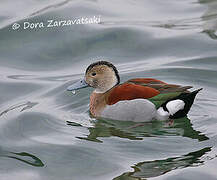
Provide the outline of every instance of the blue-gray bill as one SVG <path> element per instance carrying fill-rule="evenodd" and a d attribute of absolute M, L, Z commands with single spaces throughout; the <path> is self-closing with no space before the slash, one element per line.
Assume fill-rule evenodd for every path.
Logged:
<path fill-rule="evenodd" d="M 82 79 L 80 80 L 77 82 L 76 82 L 68 87 L 67 90 L 68 91 L 72 91 L 87 87 L 90 86 L 84 81 L 86 80 Z"/>

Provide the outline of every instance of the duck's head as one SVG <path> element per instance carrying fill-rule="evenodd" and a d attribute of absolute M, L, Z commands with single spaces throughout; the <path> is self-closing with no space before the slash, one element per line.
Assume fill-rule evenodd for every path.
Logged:
<path fill-rule="evenodd" d="M 89 86 L 94 88 L 96 93 L 104 93 L 116 85 L 119 84 L 120 80 L 120 78 L 117 70 L 115 66 L 109 62 L 105 61 L 100 61 L 90 64 L 86 70 L 84 79 L 82 79 L 79 81 L 73 84 L 66 89 L 69 91 L 73 91 L 79 89 L 84 88 Z"/>

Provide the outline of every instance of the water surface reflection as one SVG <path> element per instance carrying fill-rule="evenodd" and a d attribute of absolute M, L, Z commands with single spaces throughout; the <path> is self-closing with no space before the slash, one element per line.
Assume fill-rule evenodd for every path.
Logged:
<path fill-rule="evenodd" d="M 102 138 L 108 137 L 112 137 L 112 136 L 129 139 L 132 140 L 143 140 L 144 137 L 154 137 L 181 136 L 186 137 L 200 141 L 208 140 L 209 138 L 205 135 L 200 132 L 193 129 L 192 124 L 189 119 L 186 116 L 185 118 L 177 119 L 173 121 L 161 122 L 163 121 L 156 121 L 143 123 L 139 123 L 127 121 L 121 121 L 105 119 L 100 119 L 96 121 L 93 121 L 93 126 L 89 127 L 88 126 L 89 134 L 85 137 L 78 137 L 76 138 L 92 141 L 99 142 L 103 142 Z M 73 126 L 81 126 L 80 124 L 73 122 L 68 121 L 67 124 Z"/>
<path fill-rule="evenodd" d="M 132 172 L 128 172 L 124 173 L 120 176 L 113 179 L 114 180 L 140 180 L 145 178 L 156 177 L 164 174 L 169 172 L 173 170 L 180 169 L 188 167 L 195 167 L 200 166 L 204 164 L 204 160 L 200 159 L 208 152 L 211 151 L 211 147 L 207 147 L 200 150 L 193 152 L 187 154 L 182 156 L 177 157 L 173 157 L 162 160 L 158 160 L 141 162 L 131 167 L 135 170 Z"/>

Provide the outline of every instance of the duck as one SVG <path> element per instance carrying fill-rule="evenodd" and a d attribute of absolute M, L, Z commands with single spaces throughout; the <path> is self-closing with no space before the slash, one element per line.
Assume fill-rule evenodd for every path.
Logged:
<path fill-rule="evenodd" d="M 187 116 L 187 115 L 191 108 L 197 93 L 203 89 L 201 88 L 191 92 L 189 90 L 193 86 L 184 86 L 173 84 L 169 84 L 160 80 L 152 78 L 136 78 L 125 81 L 127 82 L 120 83 L 120 77 L 117 68 L 110 62 L 101 60 L 91 64 L 87 67 L 84 78 L 83 78 L 69 86 L 66 90 L 74 92 L 79 89 L 90 87 L 94 88 L 94 89 L 90 96 L 89 111 L 92 118 L 104 118 L 123 121 L 145 122 L 155 120 L 168 120 L 181 118 Z"/>

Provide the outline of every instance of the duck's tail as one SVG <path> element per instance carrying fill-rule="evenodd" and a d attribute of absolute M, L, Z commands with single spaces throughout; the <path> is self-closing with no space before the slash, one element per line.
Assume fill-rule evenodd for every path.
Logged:
<path fill-rule="evenodd" d="M 191 107 L 198 92 L 202 90 L 202 88 L 199 89 L 189 93 L 183 93 L 176 97 L 167 101 L 161 105 L 157 112 L 159 116 L 160 113 L 161 114 L 168 117 L 168 118 L 175 119 L 185 117 L 188 113 Z"/>

